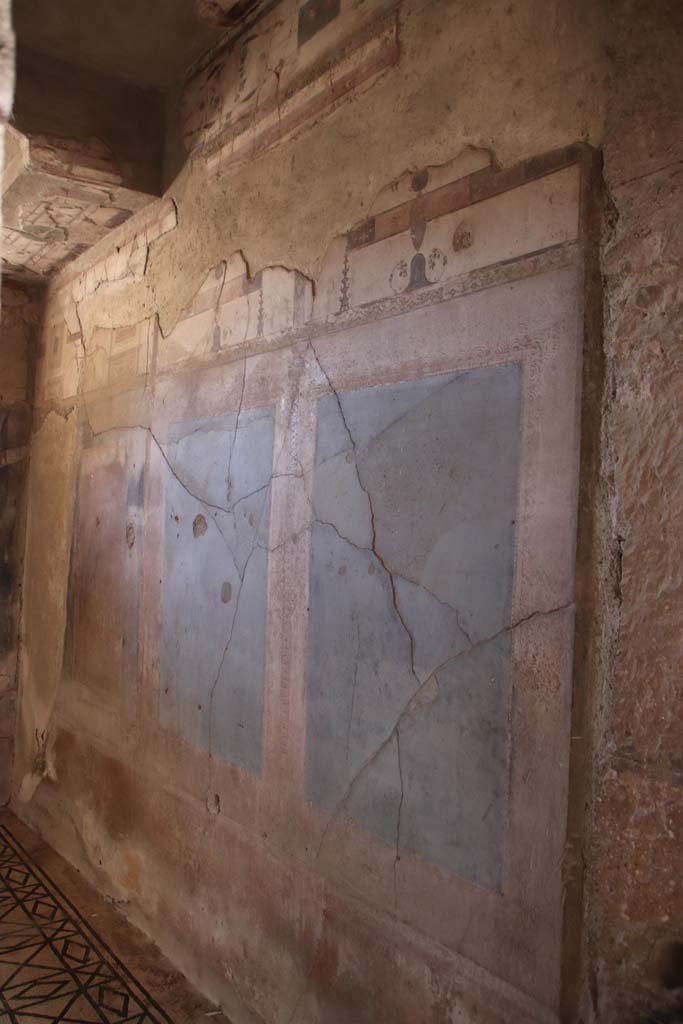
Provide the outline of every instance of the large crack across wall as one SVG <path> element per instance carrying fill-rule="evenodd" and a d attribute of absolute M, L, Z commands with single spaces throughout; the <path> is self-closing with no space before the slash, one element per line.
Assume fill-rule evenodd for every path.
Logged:
<path fill-rule="evenodd" d="M 443 600 L 426 585 L 392 569 L 379 547 L 376 513 L 372 492 L 365 482 L 359 463 L 359 449 L 346 416 L 342 400 L 313 342 L 308 341 L 308 348 L 336 404 L 342 424 L 353 454 L 356 479 L 367 502 L 371 532 L 370 546 L 359 545 L 343 534 L 337 525 L 317 517 L 312 496 L 307 488 L 307 497 L 312 513 L 305 526 L 273 546 L 258 540 L 268 501 L 264 501 L 248 554 L 241 571 L 237 569 L 239 580 L 232 621 L 211 687 L 209 699 L 209 765 L 213 758 L 213 717 L 214 699 L 233 638 L 244 584 L 252 557 L 260 547 L 270 553 L 295 541 L 317 524 L 333 530 L 342 541 L 372 556 L 383 571 L 389 587 L 394 615 L 406 637 L 410 653 L 410 670 L 416 685 L 383 740 L 364 761 L 352 777 L 323 830 L 315 855 L 316 862 L 320 860 L 331 829 L 347 805 L 358 783 L 391 742 L 395 742 L 400 789 L 396 821 L 394 867 L 394 913 L 398 907 L 398 866 L 400 859 L 401 819 L 405 794 L 400 734 L 401 724 L 432 686 L 439 683 L 439 674 L 458 659 L 510 632 L 535 616 L 552 615 L 571 607 L 570 603 L 546 610 L 538 610 L 488 636 L 474 640 L 464 625 L 459 610 Z M 467 645 L 421 678 L 416 667 L 416 640 L 401 608 L 396 586 L 399 580 L 419 588 L 453 614 Z M 267 482 L 235 501 L 230 501 L 232 465 L 247 385 L 247 361 L 249 356 L 244 356 L 235 424 L 231 432 L 227 456 L 227 501 L 224 505 L 201 496 L 181 474 L 166 450 L 170 445 L 161 442 L 151 425 L 140 423 L 114 426 L 100 431 L 90 431 L 93 438 L 112 431 L 141 430 L 147 432 L 172 476 L 188 495 L 206 509 L 233 516 L 239 503 L 269 489 L 275 480 L 287 477 L 305 480 L 312 470 L 293 472 L 272 472 Z M 236 567 L 235 555 L 214 514 L 213 519 Z M 223 264 L 223 276 L 216 303 L 216 319 L 225 281 L 227 264 Z M 356 684 L 361 635 L 357 632 Z M 81 379 L 85 360 L 85 347 L 81 339 L 83 355 L 79 368 Z M 210 774 L 207 793 L 207 807 L 210 802 L 212 779 Z M 83 326 L 76 306 L 81 332 Z M 88 424 L 87 403 L 83 400 Z"/>
<path fill-rule="evenodd" d="M 394 914 L 398 913 L 398 866 L 400 861 L 401 821 L 405 795 L 405 783 L 401 752 L 400 731 L 402 722 L 419 704 L 421 698 L 433 684 L 439 685 L 439 674 L 459 659 L 507 634 L 536 616 L 552 615 L 572 607 L 572 602 L 546 610 L 534 612 L 488 636 L 474 640 L 463 624 L 459 610 L 441 599 L 426 586 L 393 570 L 379 549 L 376 513 L 371 491 L 364 481 L 359 465 L 359 450 L 346 416 L 341 398 L 313 342 L 309 341 L 309 348 L 335 402 L 354 457 L 354 467 L 358 484 L 367 501 L 370 516 L 371 542 L 370 547 L 359 545 L 346 536 L 334 523 L 320 519 L 312 506 L 311 526 L 316 523 L 333 530 L 340 539 L 356 549 L 372 555 L 383 570 L 389 583 L 394 613 L 409 642 L 411 671 L 417 686 L 404 704 L 393 725 L 377 748 L 366 758 L 348 784 L 344 793 L 332 811 L 321 835 L 315 855 L 316 863 L 321 859 L 330 831 L 347 806 L 357 785 L 390 744 L 395 742 L 400 791 L 396 819 L 393 871 Z M 398 579 L 420 588 L 455 615 L 456 623 L 466 642 L 465 648 L 450 656 L 420 679 L 416 666 L 415 656 L 416 644 L 414 635 L 400 608 L 396 585 Z"/>
<path fill-rule="evenodd" d="M 419 684 L 419 679 L 415 665 L 415 642 L 412 632 L 407 624 L 398 604 L 394 574 L 379 551 L 377 545 L 377 534 L 375 512 L 371 492 L 363 482 L 358 464 L 358 452 L 357 445 L 349 426 L 340 397 L 321 361 L 313 342 L 309 341 L 310 350 L 335 399 L 344 428 L 352 448 L 354 456 L 354 466 L 359 486 L 365 495 L 368 503 L 371 527 L 371 549 L 372 553 L 384 571 L 389 581 L 394 612 L 408 639 L 410 647 L 410 668 L 415 679 Z"/>
<path fill-rule="evenodd" d="M 370 548 L 358 545 L 339 531 L 338 527 L 317 517 L 313 506 L 310 520 L 299 533 L 286 537 L 281 543 L 272 547 L 259 542 L 259 531 L 268 502 L 263 504 L 250 549 L 242 571 L 238 573 L 240 581 L 231 626 L 211 688 L 209 704 L 209 759 L 213 758 L 213 708 L 214 698 L 233 637 L 243 586 L 251 559 L 259 547 L 271 552 L 293 541 L 317 524 L 333 529 L 342 540 L 357 549 L 371 554 L 383 569 L 390 584 L 393 608 L 410 644 L 411 669 L 417 685 L 403 707 L 394 725 L 378 748 L 366 759 L 350 782 L 342 798 L 334 810 L 321 838 L 316 855 L 316 861 L 321 856 L 329 830 L 348 802 L 358 782 L 389 744 L 396 740 L 401 795 L 397 812 L 394 870 L 394 902 L 397 906 L 397 873 L 400 856 L 401 815 L 404 797 L 404 782 L 400 748 L 400 726 L 405 716 L 409 714 L 429 685 L 438 680 L 438 674 L 458 658 L 521 624 L 524 619 L 474 643 L 462 624 L 457 610 L 442 600 L 427 587 L 391 569 L 377 547 L 377 532 L 372 495 L 364 483 L 356 463 L 355 468 L 359 485 L 367 499 L 371 517 L 372 541 Z M 415 645 L 412 633 L 398 606 L 396 579 L 418 586 L 444 606 L 456 614 L 456 620 L 467 642 L 467 647 L 442 663 L 421 680 L 416 670 L 414 657 Z M 272 473 L 267 482 L 234 503 L 222 504 L 210 501 L 196 492 L 180 475 L 151 426 L 140 424 L 113 427 L 109 430 L 141 429 L 148 432 L 173 477 L 192 498 L 208 509 L 233 515 L 238 503 L 269 488 L 274 480 L 282 477 L 305 478 L 304 472 Z M 356 456 L 358 451 L 339 397 L 312 344 L 310 348 L 337 404 L 347 436 Z M 246 386 L 246 362 L 245 358 L 236 420 L 228 452 L 228 463 L 230 470 Z M 538 614 L 552 614 L 562 609 L 556 608 Z M 208 804 L 212 787 L 209 779 Z M 228 544 L 231 556 L 235 562 L 234 553 Z"/>
<path fill-rule="evenodd" d="M 397 867 L 400 856 L 400 823 L 404 794 L 403 770 L 400 758 L 400 727 L 403 720 L 414 708 L 430 684 L 438 682 L 438 674 L 460 658 L 508 633 L 535 616 L 553 614 L 571 607 L 570 603 L 547 610 L 536 611 L 491 635 L 474 641 L 462 624 L 457 609 L 443 601 L 423 584 L 391 569 L 377 547 L 377 530 L 372 495 L 364 483 L 355 460 L 355 468 L 358 482 L 368 502 L 372 532 L 372 542 L 369 548 L 359 545 L 343 534 L 336 525 L 316 517 L 313 506 L 310 521 L 298 532 L 288 536 L 277 545 L 262 544 L 259 540 L 259 531 L 268 502 L 264 502 L 253 536 L 253 541 L 242 570 L 238 573 L 240 584 L 236 595 L 235 610 L 230 629 L 211 688 L 209 703 L 209 759 L 213 758 L 212 743 L 213 728 L 212 717 L 214 697 L 233 637 L 243 585 L 251 559 L 257 549 L 262 548 L 270 553 L 294 542 L 317 524 L 334 530 L 341 540 L 372 555 L 383 569 L 390 584 L 394 612 L 408 640 L 411 660 L 410 668 L 416 683 L 415 688 L 403 706 L 394 724 L 381 743 L 365 760 L 350 781 L 324 829 L 316 853 L 316 861 L 320 859 L 330 830 L 348 803 L 358 783 L 390 743 L 396 741 L 401 796 L 397 812 L 394 872 L 395 905 L 397 901 Z M 396 587 L 397 578 L 418 587 L 456 614 L 456 621 L 467 642 L 466 647 L 440 664 L 423 679 L 419 677 L 414 660 L 415 642 L 411 630 L 399 608 Z M 119 425 L 99 431 L 90 431 L 93 438 L 109 433 L 130 430 L 142 430 L 148 434 L 159 452 L 167 469 L 186 493 L 206 509 L 231 515 L 240 502 L 269 488 L 275 480 L 283 478 L 305 479 L 306 472 L 273 472 L 266 483 L 239 498 L 237 502 L 223 504 L 211 501 L 199 494 L 179 472 L 152 427 L 146 423 Z M 342 402 L 312 343 L 309 343 L 313 356 L 335 399 L 348 438 L 357 459 L 358 449 L 344 412 Z M 246 361 L 245 357 L 237 414 L 228 454 L 228 464 L 230 468 L 246 386 Z M 214 515 L 215 522 L 234 563 L 235 555 Z M 212 786 L 209 779 L 208 801 Z"/>
<path fill-rule="evenodd" d="M 438 682 L 438 675 L 457 661 L 503 636 L 511 633 L 524 624 L 537 618 L 553 616 L 573 608 L 575 604 L 571 601 L 548 609 L 533 611 L 497 631 L 474 642 L 464 649 L 451 656 L 438 665 L 416 689 L 404 704 L 391 728 L 382 741 L 364 761 L 349 783 L 344 793 L 331 813 L 322 833 L 315 856 L 316 862 L 320 860 L 329 832 L 347 805 L 358 783 L 393 740 L 405 718 L 414 710 L 422 695 L 433 681 Z"/>
<path fill-rule="evenodd" d="M 264 499 L 259 517 L 253 528 L 252 543 L 240 572 L 237 557 L 220 526 L 217 514 L 211 517 L 235 567 L 239 581 L 235 599 L 235 607 L 229 631 L 209 693 L 208 720 L 208 749 L 209 765 L 213 760 L 213 712 L 215 695 L 232 641 L 239 611 L 239 605 L 249 565 L 255 552 L 260 549 L 270 551 L 269 545 L 259 542 L 260 531 L 268 506 L 268 501 Z M 270 488 L 274 480 L 286 478 L 301 479 L 302 474 L 289 472 L 273 472 L 266 483 L 242 496 L 236 501 L 225 505 L 210 501 L 199 493 L 181 476 L 166 450 L 166 446 L 162 443 L 150 425 L 142 424 L 126 424 L 90 432 L 93 439 L 111 433 L 130 431 L 143 431 L 148 435 L 159 452 L 167 469 L 173 478 L 190 497 L 207 510 L 232 516 L 240 503 Z M 230 432 L 231 440 L 229 455 L 230 460 L 239 424 L 239 410 L 234 429 Z M 208 806 L 213 788 L 212 775 L 208 780 L 207 801 Z M 240 409 L 242 409 L 244 387 L 243 383 L 240 398 Z M 286 543 L 292 539 L 287 537 Z"/>
<path fill-rule="evenodd" d="M 377 559 L 380 565 L 392 578 L 409 584 L 421 590 L 445 609 L 454 614 L 458 628 L 465 638 L 468 644 L 472 644 L 472 639 L 468 631 L 461 621 L 459 609 L 442 599 L 432 590 L 422 582 L 416 580 L 395 569 L 389 569 Z M 310 502 L 312 510 L 311 526 L 318 525 L 332 530 L 339 539 L 359 552 L 368 554 L 377 558 L 376 552 L 373 547 L 363 546 L 352 540 L 340 530 L 336 524 L 316 516 L 312 498 Z M 412 672 L 419 683 L 420 679 L 416 669 Z M 395 589 L 391 592 L 395 595 Z"/>
<path fill-rule="evenodd" d="M 208 744 L 209 776 L 207 784 L 206 806 L 216 814 L 220 808 L 219 800 L 213 796 L 213 722 L 215 697 L 234 636 L 242 593 L 252 557 L 258 549 L 270 550 L 268 545 L 261 543 L 259 539 L 264 517 L 270 505 L 266 499 L 262 504 L 258 520 L 253 526 L 252 543 L 241 571 L 238 566 L 237 557 L 221 527 L 218 513 L 234 516 L 237 507 L 248 498 L 266 491 L 271 487 L 274 480 L 285 478 L 303 479 L 303 472 L 271 472 L 266 483 L 243 495 L 235 501 L 224 504 L 209 500 L 197 492 L 178 470 L 166 449 L 175 442 L 163 444 L 150 425 L 140 423 L 114 426 L 100 432 L 90 431 L 93 438 L 105 433 L 132 430 L 141 430 L 147 433 L 159 452 L 167 469 L 174 479 L 187 494 L 204 508 L 213 512 L 212 519 L 229 553 L 239 579 L 231 624 L 210 689 L 208 709 Z M 230 496 L 233 457 L 244 403 L 247 381 L 247 356 L 244 356 L 235 423 L 230 435 L 227 457 L 226 495 Z M 275 467 L 285 449 L 287 439 L 283 439 L 280 451 L 275 458 Z M 218 311 L 225 278 L 225 267 L 216 305 Z M 203 426 L 190 431 L 188 436 L 207 429 Z M 89 422 L 86 403 L 86 418 Z M 291 538 L 287 538 L 284 543 L 290 542 Z M 250 327 L 247 322 L 246 334 Z"/>

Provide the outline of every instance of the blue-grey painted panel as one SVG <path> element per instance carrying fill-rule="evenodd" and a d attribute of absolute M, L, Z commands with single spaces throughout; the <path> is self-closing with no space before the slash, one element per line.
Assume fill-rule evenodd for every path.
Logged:
<path fill-rule="evenodd" d="M 327 396 L 319 402 L 311 543 L 309 646 L 307 692 L 306 797 L 333 812 L 342 802 L 352 818 L 390 843 L 415 852 L 473 881 L 495 888 L 501 883 L 509 763 L 510 633 L 520 432 L 521 370 L 517 363 Z"/>
<path fill-rule="evenodd" d="M 261 768 L 267 577 L 274 420 L 272 408 L 242 411 L 237 429 L 235 415 L 175 425 L 165 450 L 171 468 L 166 471 L 163 560 L 160 721 L 163 727 L 174 731 L 193 744 L 258 775 Z"/>

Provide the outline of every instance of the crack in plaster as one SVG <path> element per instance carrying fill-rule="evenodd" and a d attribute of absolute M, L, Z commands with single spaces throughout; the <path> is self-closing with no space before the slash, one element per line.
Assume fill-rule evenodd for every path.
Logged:
<path fill-rule="evenodd" d="M 370 517 L 372 541 L 370 547 L 362 547 L 342 534 L 334 523 L 321 520 L 316 516 L 312 501 L 312 522 L 331 528 L 344 541 L 357 549 L 372 554 L 385 572 L 390 584 L 394 612 L 409 640 L 411 660 L 411 671 L 418 685 L 399 715 L 393 727 L 385 739 L 362 765 L 349 784 L 342 798 L 337 805 L 323 831 L 315 858 L 316 863 L 320 859 L 328 833 L 349 800 L 356 784 L 395 737 L 397 747 L 398 771 L 401 792 L 397 811 L 395 849 L 393 868 L 394 915 L 398 908 L 398 867 L 400 859 L 400 843 L 401 819 L 405 795 L 403 770 L 400 747 L 400 725 L 404 718 L 414 711 L 421 695 L 432 680 L 438 685 L 438 673 L 460 657 L 512 630 L 535 615 L 553 614 L 571 605 L 566 605 L 546 611 L 532 613 L 489 637 L 474 641 L 461 621 L 460 611 L 442 600 L 427 587 L 392 570 L 378 549 L 375 511 L 371 492 L 363 481 L 358 463 L 358 449 L 346 417 L 340 397 L 311 339 L 308 344 L 319 368 L 331 392 L 334 396 L 339 413 L 354 454 L 354 467 L 359 485 L 367 500 Z M 415 639 L 400 609 L 395 578 L 419 587 L 455 615 L 457 625 L 468 645 L 465 649 L 450 657 L 434 669 L 421 682 L 415 666 Z M 355 687 L 357 676 L 357 661 L 356 657 L 352 702 L 355 697 Z M 347 762 L 348 758 L 348 736 L 347 732 Z"/>
<path fill-rule="evenodd" d="M 575 606 L 571 601 L 549 609 L 533 611 L 492 634 L 478 640 L 463 650 L 451 656 L 434 669 L 426 679 L 417 688 L 405 703 L 391 729 L 384 739 L 364 761 L 349 783 L 344 793 L 333 810 L 328 821 L 323 830 L 314 859 L 316 863 L 320 860 L 328 834 L 351 797 L 356 785 L 392 741 L 404 719 L 414 711 L 421 695 L 434 679 L 438 684 L 438 673 L 465 656 L 505 635 L 510 634 L 526 623 L 538 617 L 550 617 Z"/>
<path fill-rule="evenodd" d="M 198 494 L 178 473 L 167 453 L 165 448 L 177 445 L 180 441 L 161 442 L 150 425 L 142 424 L 123 424 L 105 428 L 97 431 L 91 429 L 90 432 L 93 439 L 112 433 L 138 430 L 148 433 L 159 451 L 167 467 L 174 478 L 187 494 L 206 508 L 229 515 L 233 515 L 235 510 L 240 503 L 268 489 L 273 481 L 286 478 L 304 479 L 305 473 L 281 472 L 271 473 L 268 482 L 242 496 L 231 505 L 223 505 L 212 502 Z M 63 418 L 67 417 L 55 409 L 50 409 L 47 415 L 53 412 Z M 263 545 L 264 550 L 271 551 L 278 550 L 281 544 L 271 548 Z M 218 526 L 216 519 L 212 517 L 212 521 Z M 86 413 L 86 419 L 90 422 L 84 406 Z M 285 544 L 293 538 L 288 538 Z"/>
<path fill-rule="evenodd" d="M 421 590 L 447 611 L 451 611 L 456 617 L 456 624 L 469 645 L 473 644 L 473 640 L 461 622 L 460 610 L 441 598 L 422 583 L 419 583 L 396 569 L 390 569 L 378 559 L 382 568 L 392 577 Z M 363 552 L 377 558 L 377 552 L 373 549 L 357 543 L 344 535 L 335 523 L 315 515 L 315 510 L 311 499 L 308 500 L 312 511 L 311 525 L 325 526 L 334 531 L 339 540 L 358 551 Z M 417 678 L 417 669 L 413 674 Z"/>
<path fill-rule="evenodd" d="M 468 370 L 460 373 L 448 374 L 446 379 L 443 383 L 436 387 L 394 419 L 391 420 L 383 429 L 373 436 L 373 443 L 378 442 L 388 431 L 393 429 L 400 423 L 409 416 L 413 415 L 421 409 L 423 405 L 436 399 L 445 389 L 449 387 L 457 380 L 466 375 Z"/>
<path fill-rule="evenodd" d="M 378 558 L 381 567 L 390 575 L 423 591 L 433 599 L 442 607 L 455 615 L 457 626 L 469 644 L 474 642 L 461 622 L 459 609 L 444 600 L 423 583 L 417 581 L 394 569 L 389 569 Z M 348 544 L 360 552 L 369 554 L 377 558 L 376 552 L 373 548 L 358 544 L 343 534 L 335 524 L 329 521 L 323 520 L 316 516 L 312 500 L 310 499 L 311 506 L 313 514 L 310 526 L 317 524 L 332 529 L 341 541 Z"/>
<path fill-rule="evenodd" d="M 681 164 L 682 161 L 679 158 L 665 164 L 646 171 L 634 177 L 615 182 L 613 186 L 613 191 L 643 179 L 666 171 Z"/>
<path fill-rule="evenodd" d="M 232 516 L 238 504 L 248 498 L 268 489 L 274 480 L 291 477 L 301 479 L 301 473 L 271 473 L 267 483 L 240 498 L 231 506 L 224 506 L 209 501 L 198 494 L 181 478 L 151 426 L 142 424 L 126 424 L 91 432 L 93 438 L 116 432 L 140 430 L 146 432 L 155 444 L 172 476 L 188 495 L 204 507 Z M 218 518 L 215 514 L 212 519 L 230 555 L 240 582 L 236 597 L 235 608 L 230 631 L 211 690 L 209 704 L 209 758 L 213 757 L 211 749 L 213 698 L 229 648 L 234 630 L 245 576 L 251 558 L 256 550 L 262 549 L 268 552 L 276 549 L 260 543 L 257 540 L 265 511 L 269 504 L 264 500 L 259 519 L 253 530 L 254 539 L 241 573 L 234 552 L 220 526 Z M 237 424 L 231 434 L 236 433 Z M 89 421 L 86 408 L 86 417 Z"/>
<path fill-rule="evenodd" d="M 269 506 L 264 502 L 252 545 L 241 573 L 231 626 L 212 686 L 209 701 L 209 763 L 213 761 L 213 705 L 222 670 L 233 638 L 243 586 L 252 556 L 258 548 L 273 553 L 311 530 L 315 523 L 333 529 L 341 539 L 358 550 L 371 554 L 383 569 L 389 582 L 394 612 L 409 641 L 411 671 L 418 685 L 400 712 L 393 727 L 383 741 L 358 769 L 325 826 L 315 856 L 316 863 L 321 858 L 329 832 L 348 802 L 358 782 L 395 737 L 397 747 L 398 769 L 401 792 L 397 814 L 394 865 L 394 914 L 398 907 L 398 866 L 400 859 L 401 818 L 405 794 L 400 745 L 400 726 L 404 719 L 415 710 L 421 695 L 432 681 L 438 683 L 438 673 L 459 658 L 513 630 L 535 616 L 553 614 L 571 607 L 570 603 L 545 611 L 536 611 L 491 635 L 474 642 L 462 623 L 459 610 L 441 599 L 427 587 L 393 570 L 386 562 L 377 545 L 377 526 L 372 495 L 362 478 L 357 462 L 358 449 L 347 420 L 340 397 L 313 343 L 309 340 L 308 345 L 337 405 L 342 422 L 355 456 L 354 465 L 358 483 L 368 503 L 372 538 L 371 547 L 362 547 L 343 535 L 336 525 L 316 517 L 312 499 L 307 495 L 313 514 L 304 528 L 273 546 L 257 542 L 264 511 Z M 450 657 L 420 680 L 415 667 L 415 640 L 400 609 L 396 586 L 396 578 L 422 589 L 441 605 L 455 614 L 457 624 L 468 644 L 465 649 Z M 231 515 L 239 503 L 269 488 L 274 480 L 285 477 L 305 480 L 311 471 L 271 473 L 267 483 L 227 505 L 214 503 L 198 495 L 180 475 L 151 426 L 140 424 L 118 426 L 92 433 L 93 438 L 112 431 L 143 429 L 150 435 L 173 477 L 190 496 L 204 507 Z M 228 479 L 229 487 L 233 456 L 246 389 L 247 359 L 245 355 L 244 360 L 238 408 L 228 454 Z M 223 278 L 216 305 L 217 316 L 227 271 L 227 263 L 223 263 Z M 213 519 L 235 563 L 235 557 L 214 514 Z M 360 634 L 357 628 L 357 655 L 360 649 Z M 207 792 L 207 800 L 212 790 L 212 777 Z M 77 304 L 75 305 L 82 332 L 82 325 Z M 81 348 L 85 354 L 85 347 L 81 338 Z M 174 446 L 180 442 L 168 442 Z"/>
<path fill-rule="evenodd" d="M 220 527 L 216 514 L 212 518 L 230 555 L 239 580 L 235 601 L 234 611 L 228 635 L 209 694 L 208 717 L 208 729 L 209 737 L 208 744 L 209 774 L 206 799 L 208 803 L 213 787 L 213 773 L 211 768 L 213 761 L 213 710 L 215 695 L 234 634 L 244 582 L 252 556 L 257 549 L 264 547 L 257 540 L 264 513 L 268 503 L 264 500 L 258 523 L 254 527 L 252 544 L 241 572 L 237 563 L 235 554 Z M 236 504 L 229 508 L 207 501 L 190 488 L 178 474 L 163 446 L 150 426 L 141 424 L 129 424 L 110 428 L 97 432 L 92 432 L 94 438 L 108 433 L 126 430 L 141 430 L 147 433 L 154 442 L 162 457 L 166 466 L 174 478 L 187 494 L 203 506 L 232 515 Z M 271 474 L 268 483 L 253 493 L 267 489 L 278 474 Z M 245 500 L 246 494 L 241 500 Z"/>
<path fill-rule="evenodd" d="M 375 512 L 371 494 L 368 488 L 364 485 L 358 464 L 358 451 L 356 443 L 348 424 L 339 395 L 321 361 L 313 341 L 309 341 L 309 345 L 318 366 L 335 398 L 342 422 L 351 444 L 354 455 L 354 466 L 358 483 L 367 500 L 370 516 L 372 540 L 371 549 L 373 554 L 385 572 L 389 580 L 394 611 L 409 641 L 410 651 L 411 671 L 415 679 L 419 684 L 419 679 L 415 666 L 415 642 L 412 633 L 399 609 L 394 576 L 377 547 L 377 537 Z"/>
<path fill-rule="evenodd" d="M 65 409 L 61 409 L 57 407 L 53 406 L 47 409 L 41 420 L 40 425 L 35 428 L 32 436 L 34 437 L 41 433 L 45 426 L 51 416 L 56 416 L 66 422 L 75 411 L 75 406 L 73 405 Z"/>

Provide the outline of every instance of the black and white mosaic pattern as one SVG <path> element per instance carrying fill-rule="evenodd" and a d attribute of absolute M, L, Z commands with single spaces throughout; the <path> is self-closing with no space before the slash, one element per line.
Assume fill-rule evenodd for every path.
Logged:
<path fill-rule="evenodd" d="M 50 1024 L 58 1022 L 83 1024 L 173 1024 L 170 1019 L 86 922 L 70 902 L 31 859 L 7 828 L 0 826 L 0 1024 Z"/>

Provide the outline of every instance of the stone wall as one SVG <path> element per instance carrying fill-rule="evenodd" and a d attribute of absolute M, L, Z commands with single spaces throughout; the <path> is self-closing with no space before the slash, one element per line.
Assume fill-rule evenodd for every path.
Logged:
<path fill-rule="evenodd" d="M 594 799 L 588 861 L 586 919 L 585 1018 L 627 1020 L 632 1008 L 667 1004 L 666 994 L 657 989 L 655 962 L 662 942 L 681 939 L 683 930 L 683 892 L 680 861 L 682 818 L 679 694 L 681 578 L 680 565 L 681 468 L 679 463 L 683 290 L 682 279 L 683 73 L 673 54 L 683 46 L 683 13 L 677 4 L 628 2 L 609 23 L 609 43 L 615 84 L 608 107 L 603 140 L 607 198 L 602 253 L 606 379 L 603 467 L 608 544 L 603 549 L 605 564 L 611 566 L 604 594 L 604 660 L 597 676 L 594 712 Z"/>
<path fill-rule="evenodd" d="M 180 140 L 194 152 L 162 202 L 136 216 L 53 280 L 47 299 L 32 446 L 14 807 L 129 913 L 237 1021 L 552 1021 L 617 1022 L 653 1002 L 647 959 L 660 940 L 681 932 L 675 695 L 677 581 L 675 552 L 677 312 L 681 256 L 674 211 L 680 204 L 680 14 L 673 3 L 469 3 L 336 4 L 283 2 L 188 84 Z"/>

